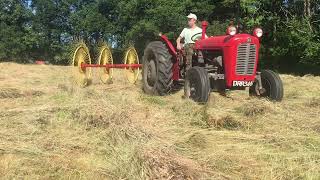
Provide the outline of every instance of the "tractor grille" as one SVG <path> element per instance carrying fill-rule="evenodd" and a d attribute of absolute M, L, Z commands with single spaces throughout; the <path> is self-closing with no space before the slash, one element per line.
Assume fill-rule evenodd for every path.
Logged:
<path fill-rule="evenodd" d="M 237 75 L 253 75 L 255 66 L 256 64 L 256 46 L 255 44 L 243 43 L 245 44 L 241 44 L 238 46 L 237 59 L 236 71 Z"/>

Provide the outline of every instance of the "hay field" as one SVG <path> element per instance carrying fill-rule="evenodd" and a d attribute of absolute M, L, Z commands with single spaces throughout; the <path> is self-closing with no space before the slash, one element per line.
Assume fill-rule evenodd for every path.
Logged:
<path fill-rule="evenodd" d="M 0 179 L 198 179 L 320 179 L 320 77 L 309 76 L 299 77 L 288 75 L 281 76 L 284 81 L 285 97 L 282 103 L 274 103 L 263 99 L 249 98 L 247 92 L 230 92 L 225 98 L 213 92 L 210 102 L 204 106 L 181 98 L 183 91 L 166 97 L 154 97 L 143 94 L 141 84 L 135 85 L 126 84 L 125 78 L 119 69 L 112 85 L 101 85 L 96 78 L 92 85 L 84 89 L 71 85 L 69 67 L 49 66 L 21 65 L 10 63 L 0 63 Z"/>

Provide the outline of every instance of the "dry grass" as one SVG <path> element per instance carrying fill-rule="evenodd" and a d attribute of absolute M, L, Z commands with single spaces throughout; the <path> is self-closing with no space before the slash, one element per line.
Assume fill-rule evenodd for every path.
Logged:
<path fill-rule="evenodd" d="M 121 71 L 116 71 L 116 77 L 113 85 L 102 85 L 95 79 L 90 87 L 83 89 L 74 86 L 70 83 L 68 67 L 21 65 L 2 62 L 0 78 L 0 178 L 9 179 L 156 179 L 320 179 L 320 77 L 298 77 L 287 75 L 282 76 L 285 83 L 285 97 L 283 102 L 276 103 L 261 99 L 249 98 L 246 92 L 229 92 L 227 98 L 213 93 L 209 105 L 199 105 L 191 101 L 183 100 L 181 92 L 165 97 L 154 97 L 145 95 L 139 85 L 128 85 Z"/>

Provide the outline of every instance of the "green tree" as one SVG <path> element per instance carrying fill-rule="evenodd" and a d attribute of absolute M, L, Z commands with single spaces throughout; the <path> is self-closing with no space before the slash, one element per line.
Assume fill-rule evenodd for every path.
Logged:
<path fill-rule="evenodd" d="M 76 0 L 32 0 L 32 10 L 34 15 L 32 21 L 32 29 L 37 35 L 39 39 L 37 46 L 36 53 L 38 57 L 53 63 L 65 63 L 65 48 L 68 42 L 68 38 L 70 37 L 71 26 L 69 21 L 69 17 L 72 11 L 72 7 Z"/>
<path fill-rule="evenodd" d="M 191 12 L 197 14 L 200 20 L 208 20 L 210 25 L 208 31 L 208 35 L 223 35 L 228 25 L 232 24 L 237 25 L 242 24 L 245 30 L 241 32 L 252 33 L 253 28 L 259 26 L 264 29 L 265 35 L 262 39 L 261 57 L 263 65 L 268 65 L 280 68 L 287 67 L 291 69 L 300 65 L 320 66 L 320 0 L 286 0 L 282 1 L 276 0 L 160 0 L 31 0 L 1 0 L 0 5 L 0 59 L 13 60 L 43 59 L 55 63 L 64 64 L 68 62 L 68 54 L 66 50 L 69 44 L 76 38 L 86 39 L 90 44 L 103 40 L 107 41 L 116 49 L 123 48 L 132 42 L 141 54 L 147 43 L 158 38 L 160 32 L 166 34 L 171 40 L 175 40 L 186 25 L 186 15 Z"/>
<path fill-rule="evenodd" d="M 115 14 L 116 6 L 116 1 L 99 0 L 84 4 L 82 7 L 77 8 L 77 10 L 70 16 L 70 20 L 72 25 L 72 31 L 73 35 L 79 37 L 83 38 L 87 38 L 96 42 L 102 39 L 109 41 L 114 41 L 113 37 L 116 32 L 115 23 L 117 20 L 117 15 Z"/>
<path fill-rule="evenodd" d="M 18 0 L 2 0 L 0 3 L 0 43 L 0 60 L 12 60 L 22 62 L 26 61 L 30 56 L 30 51 L 33 47 L 36 40 L 36 38 L 32 32 L 31 28 L 31 11 L 25 7 L 27 6 L 26 1 Z"/>

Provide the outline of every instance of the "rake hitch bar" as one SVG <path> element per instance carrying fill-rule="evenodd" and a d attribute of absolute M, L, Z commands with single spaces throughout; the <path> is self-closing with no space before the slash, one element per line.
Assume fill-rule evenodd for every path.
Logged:
<path fill-rule="evenodd" d="M 96 64 L 86 64 L 82 63 L 81 66 L 82 69 L 91 68 L 99 68 L 103 67 L 107 69 L 115 68 L 122 69 L 128 68 L 137 69 L 142 67 L 142 64 L 108 64 L 104 65 Z"/>

